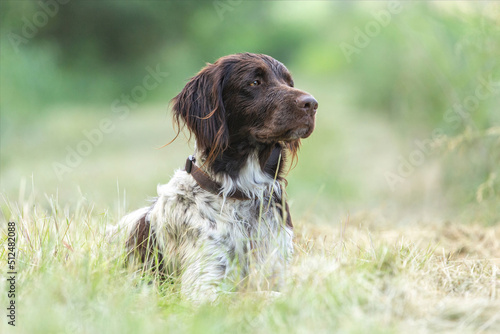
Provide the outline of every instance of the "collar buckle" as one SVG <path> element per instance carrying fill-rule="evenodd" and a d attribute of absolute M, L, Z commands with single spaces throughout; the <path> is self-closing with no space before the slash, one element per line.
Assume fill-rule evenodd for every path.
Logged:
<path fill-rule="evenodd" d="M 191 174 L 192 169 L 193 165 L 196 161 L 195 157 L 193 155 L 189 155 L 189 156 L 186 161 L 185 167 L 185 171 L 189 174 Z"/>

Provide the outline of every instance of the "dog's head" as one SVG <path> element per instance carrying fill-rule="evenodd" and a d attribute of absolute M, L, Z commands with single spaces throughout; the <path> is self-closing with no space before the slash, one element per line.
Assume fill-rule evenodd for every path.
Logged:
<path fill-rule="evenodd" d="M 181 92 L 173 100 L 174 119 L 180 124 L 182 120 L 196 137 L 197 146 L 207 157 L 207 161 L 211 161 L 229 147 L 238 145 L 242 142 L 252 144 L 273 144 L 284 141 L 293 152 L 298 149 L 301 138 L 307 138 L 313 132 L 318 103 L 311 95 L 294 87 L 294 83 L 288 70 L 282 63 L 269 56 L 261 54 L 242 53 L 222 57 L 213 64 L 209 64 L 190 80 Z"/>

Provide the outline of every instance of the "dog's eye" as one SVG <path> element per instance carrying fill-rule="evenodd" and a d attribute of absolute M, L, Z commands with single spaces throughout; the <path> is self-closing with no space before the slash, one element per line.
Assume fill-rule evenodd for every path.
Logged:
<path fill-rule="evenodd" d="M 257 86 L 261 84 L 260 80 L 255 80 L 248 85 L 252 86 Z"/>

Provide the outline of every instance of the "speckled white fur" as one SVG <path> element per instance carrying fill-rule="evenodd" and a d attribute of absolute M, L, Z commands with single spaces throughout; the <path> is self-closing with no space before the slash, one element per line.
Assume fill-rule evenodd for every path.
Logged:
<path fill-rule="evenodd" d="M 182 293 L 193 301 L 214 301 L 221 291 L 234 291 L 235 287 L 244 285 L 254 290 L 275 290 L 282 284 L 285 269 L 293 251 L 292 239 L 293 233 L 291 227 L 287 226 L 282 216 L 284 205 L 280 199 L 282 195 L 280 184 L 262 171 L 256 154 L 251 154 L 236 180 L 226 177 L 215 178 L 222 186 L 222 196 L 218 196 L 201 189 L 194 179 L 184 171 L 178 170 L 168 184 L 158 186 L 158 197 L 153 206 L 140 209 L 129 214 L 120 221 L 119 227 L 129 235 L 133 232 L 139 219 L 145 215 L 150 222 L 151 228 L 156 237 L 157 247 L 165 262 L 164 267 L 174 271 L 179 277 Z M 252 199 L 242 201 L 225 197 L 237 188 Z"/>

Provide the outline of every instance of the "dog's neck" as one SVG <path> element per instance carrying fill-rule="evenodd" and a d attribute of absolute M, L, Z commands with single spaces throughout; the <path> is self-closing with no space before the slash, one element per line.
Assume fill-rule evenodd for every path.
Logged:
<path fill-rule="evenodd" d="M 280 182 L 284 180 L 284 172 L 285 150 L 281 143 L 245 145 L 241 143 L 227 149 L 220 155 L 208 166 L 205 165 L 206 155 L 196 150 L 195 156 L 205 172 L 211 176 L 214 180 L 220 184 L 223 195 L 229 195 L 237 189 L 250 198 L 259 198 L 268 197 L 271 193 L 281 199 L 281 189 Z"/>

